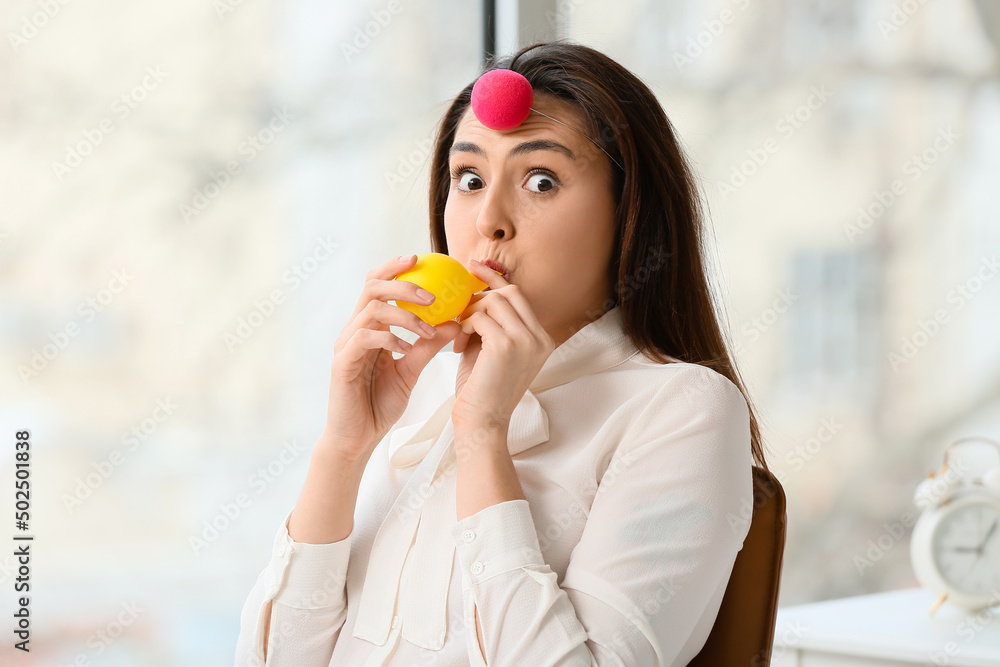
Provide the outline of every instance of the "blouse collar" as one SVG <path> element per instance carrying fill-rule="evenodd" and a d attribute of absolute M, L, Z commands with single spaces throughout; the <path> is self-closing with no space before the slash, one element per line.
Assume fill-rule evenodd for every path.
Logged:
<path fill-rule="evenodd" d="M 403 638 L 427 650 L 440 650 L 445 642 L 447 630 L 447 604 L 455 547 L 447 538 L 449 525 L 457 520 L 454 465 L 455 455 L 451 410 L 456 398 L 453 391 L 425 421 L 395 429 L 389 437 L 388 453 L 391 466 L 399 469 L 417 465 L 379 529 L 372 547 L 353 635 L 383 647 L 393 628 L 393 619 L 398 615 Z M 510 416 L 507 440 L 511 456 L 549 440 L 548 417 L 535 394 L 590 374 L 604 371 L 625 362 L 639 352 L 624 331 L 620 305 L 615 306 L 574 333 L 551 353 Z M 404 581 L 400 577 L 409 553 L 415 575 Z"/>

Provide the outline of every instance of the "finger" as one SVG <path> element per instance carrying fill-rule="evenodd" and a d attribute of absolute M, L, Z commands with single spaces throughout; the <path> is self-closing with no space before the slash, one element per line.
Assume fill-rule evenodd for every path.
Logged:
<path fill-rule="evenodd" d="M 527 329 L 523 320 L 512 303 L 505 298 L 504 294 L 498 292 L 477 302 L 463 313 L 464 317 L 458 323 L 463 325 L 463 331 L 469 331 L 464 325 L 473 314 L 485 314 L 494 321 L 503 329 L 509 332 Z"/>
<path fill-rule="evenodd" d="M 392 278 L 401 271 L 413 265 L 416 260 L 416 255 L 411 254 L 400 257 L 395 257 L 385 262 L 371 271 L 366 275 L 366 279 L 374 279 L 388 280 Z"/>
<path fill-rule="evenodd" d="M 458 322 L 452 320 L 455 324 L 457 328 L 457 333 L 454 339 L 453 352 L 460 354 L 466 349 L 470 335 L 462 331 L 461 326 Z"/>
<path fill-rule="evenodd" d="M 463 333 L 459 327 L 459 333 L 456 337 L 453 347 L 453 352 L 460 354 L 464 352 L 469 342 L 471 334 Z"/>
<path fill-rule="evenodd" d="M 397 306 L 391 305 L 380 300 L 375 299 L 370 301 L 355 320 L 358 328 L 366 328 L 385 331 L 388 325 L 404 328 L 423 338 L 433 338 L 438 330 L 425 322 L 415 314 Z"/>
<path fill-rule="evenodd" d="M 478 334 L 483 340 L 485 344 L 486 337 L 495 338 L 504 337 L 508 335 L 502 327 L 488 314 L 483 312 L 476 312 L 461 325 L 463 331 L 469 334 Z"/>
<path fill-rule="evenodd" d="M 353 368 L 362 362 L 372 350 L 385 350 L 392 352 L 409 353 L 408 343 L 389 331 L 382 331 L 365 328 L 361 328 L 355 331 L 340 352 L 335 354 L 335 361 L 339 360 L 349 368 Z"/>
<path fill-rule="evenodd" d="M 486 266 L 474 259 L 470 259 L 467 266 L 468 270 L 486 283 L 491 291 L 510 284 L 508 281 L 504 279 L 500 273 Z"/>
<path fill-rule="evenodd" d="M 402 258 L 398 257 L 393 258 L 373 269 L 366 274 L 366 282 L 355 308 L 354 315 L 356 316 L 367 304 L 371 299 L 376 297 L 372 285 L 379 284 L 372 281 L 390 281 L 399 273 L 413 266 L 416 262 L 416 255 L 411 254 Z M 409 292 L 414 298 L 416 303 L 426 304 L 416 294 L 416 286 Z M 388 294 L 383 287 L 378 298 L 384 298 Z M 402 284 L 408 281 L 401 281 Z"/>
<path fill-rule="evenodd" d="M 479 277 L 490 285 L 490 290 L 477 293 L 470 302 L 465 312 L 475 312 L 468 309 L 481 301 L 493 292 L 500 294 L 514 307 L 524 325 L 535 337 L 540 338 L 547 334 L 538 319 L 530 303 L 521 291 L 494 271 L 474 260 L 470 260 L 470 269 Z M 513 289 L 501 289 L 508 286 Z"/>
<path fill-rule="evenodd" d="M 396 361 L 398 374 L 411 388 L 427 364 L 439 351 L 461 331 L 460 327 L 455 322 L 445 322 L 438 326 L 438 334 L 432 339 L 419 339 L 415 342 L 414 347 L 401 358 Z"/>
<path fill-rule="evenodd" d="M 460 316 L 458 323 L 462 324 L 475 313 L 485 313 L 495 321 L 503 329 L 509 332 L 526 331 L 531 338 L 542 339 L 547 335 L 534 313 L 533 308 L 516 286 L 510 285 L 506 289 L 502 288 L 496 291 L 485 292 L 482 298 L 468 306 Z M 462 331 L 469 331 L 464 326 Z"/>

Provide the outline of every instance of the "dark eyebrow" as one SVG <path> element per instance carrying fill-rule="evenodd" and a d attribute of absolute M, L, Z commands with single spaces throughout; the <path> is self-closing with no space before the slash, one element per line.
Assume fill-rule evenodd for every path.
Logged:
<path fill-rule="evenodd" d="M 565 146 L 556 142 L 548 140 L 535 140 L 537 141 L 524 142 L 519 144 L 512 148 L 508 155 L 509 159 L 533 152 L 546 150 L 559 152 L 565 154 L 571 159 L 576 160 L 575 156 L 571 150 Z M 460 152 L 466 152 L 485 157 L 485 151 L 475 143 L 463 141 L 452 145 L 449 152 L 449 157 Z"/>

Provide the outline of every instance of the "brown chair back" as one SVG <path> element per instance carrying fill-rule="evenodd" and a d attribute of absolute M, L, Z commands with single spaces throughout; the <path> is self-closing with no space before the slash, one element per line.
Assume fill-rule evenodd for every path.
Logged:
<path fill-rule="evenodd" d="M 750 530 L 738 554 L 716 620 L 703 648 L 687 667 L 766 667 L 770 664 L 775 625 L 780 576 L 786 529 L 786 501 L 783 488 L 773 474 L 754 465 L 754 500 Z"/>

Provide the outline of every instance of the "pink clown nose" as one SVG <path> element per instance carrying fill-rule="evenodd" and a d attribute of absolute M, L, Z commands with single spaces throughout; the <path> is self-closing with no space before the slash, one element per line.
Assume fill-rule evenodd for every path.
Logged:
<path fill-rule="evenodd" d="M 493 69 L 480 76 L 474 85 L 471 95 L 471 106 L 476 117 L 482 124 L 491 129 L 502 131 L 513 129 L 523 123 L 530 113 L 533 96 L 532 86 L 528 80 L 521 74 L 509 69 Z"/>

